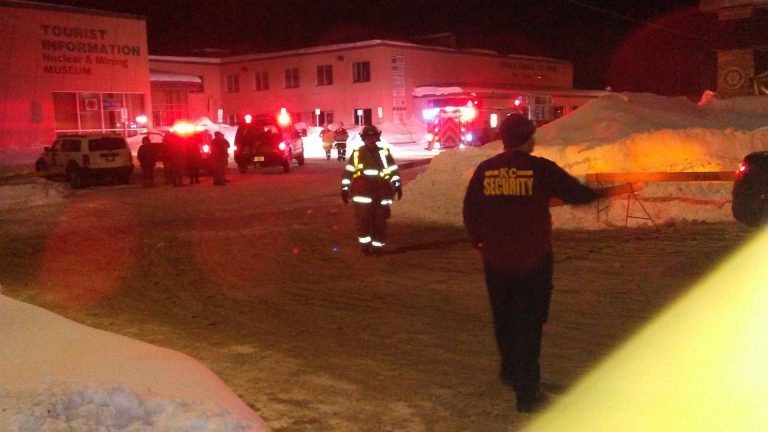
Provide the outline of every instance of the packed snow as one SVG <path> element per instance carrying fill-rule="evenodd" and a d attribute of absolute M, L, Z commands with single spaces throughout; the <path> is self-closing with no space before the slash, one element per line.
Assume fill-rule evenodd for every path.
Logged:
<path fill-rule="evenodd" d="M 706 103 L 696 104 L 684 98 L 673 98 L 647 94 L 610 94 L 595 100 L 567 116 L 538 129 L 534 137 L 536 142 L 534 154 L 553 160 L 584 182 L 587 173 L 666 172 L 700 172 L 735 171 L 743 157 L 752 151 L 768 149 L 768 97 L 747 97 L 724 100 L 709 98 Z M 554 227 L 592 229 L 673 223 L 677 221 L 733 221 L 730 207 L 732 182 L 728 181 L 645 183 L 643 191 L 602 201 L 596 205 L 574 207 L 564 206 L 551 209 Z M 481 147 L 445 151 L 433 158 L 428 171 L 409 184 L 402 200 L 398 205 L 393 217 L 462 225 L 462 202 L 467 183 L 478 163 L 502 151 L 502 143 L 498 141 Z"/>
<path fill-rule="evenodd" d="M 0 296 L 0 429 L 14 431 L 108 430 L 113 431 L 181 430 L 188 431 L 258 431 L 268 429 L 258 416 L 207 368 L 185 355 L 120 336 L 88 328 L 41 309 Z M 579 178 L 588 173 L 679 171 L 733 171 L 745 154 L 768 147 L 768 97 L 750 97 L 722 100 L 710 97 L 699 105 L 684 99 L 642 94 L 614 94 L 600 98 L 537 131 L 535 154 L 552 159 Z M 383 139 L 399 161 L 433 156 L 429 169 L 407 185 L 403 200 L 397 203 L 394 218 L 460 225 L 462 201 L 466 185 L 477 163 L 503 150 L 500 141 L 477 148 L 425 151 L 422 139 L 423 127 L 417 118 L 404 123 L 378 125 L 383 131 Z M 552 208 L 555 227 L 591 229 L 669 223 L 681 220 L 716 221 L 730 220 L 730 182 L 705 182 L 646 183 L 644 189 L 633 196 L 612 198 L 599 213 L 594 206 Z M 44 205 L 65 199 L 70 190 L 64 185 L 37 179 L 0 187 L 0 209 Z M 322 157 L 318 128 L 309 128 L 305 142 L 307 157 Z M 201 119 L 201 123 L 213 130 L 221 130 L 231 142 L 236 129 Z M 349 127 L 351 148 L 360 144 L 357 128 Z M 135 152 L 137 140 L 130 143 Z"/>

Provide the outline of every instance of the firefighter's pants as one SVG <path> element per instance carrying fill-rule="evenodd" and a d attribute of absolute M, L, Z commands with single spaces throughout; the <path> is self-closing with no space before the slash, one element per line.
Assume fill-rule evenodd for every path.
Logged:
<path fill-rule="evenodd" d="M 378 201 L 374 201 L 367 203 L 354 202 L 357 223 L 358 237 L 361 244 L 369 243 L 374 246 L 384 246 L 386 239 L 387 220 L 390 215 L 390 205 L 383 205 Z"/>

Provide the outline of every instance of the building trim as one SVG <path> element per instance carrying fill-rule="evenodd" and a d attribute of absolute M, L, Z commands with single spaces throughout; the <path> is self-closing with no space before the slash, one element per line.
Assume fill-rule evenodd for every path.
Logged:
<path fill-rule="evenodd" d="M 405 48 L 426 51 L 465 55 L 470 55 L 502 59 L 512 59 L 527 60 L 557 64 L 570 65 L 571 62 L 545 57 L 518 55 L 501 55 L 492 51 L 473 49 L 456 49 L 434 46 L 429 46 L 397 41 L 377 39 L 359 42 L 319 46 L 299 49 L 266 53 L 260 53 L 236 56 L 212 58 L 200 57 L 156 56 L 150 55 L 148 60 L 175 63 L 189 63 L 219 65 L 245 63 L 260 60 L 270 60 L 282 58 L 329 53 L 346 52 L 354 49 L 383 47 L 392 48 Z"/>

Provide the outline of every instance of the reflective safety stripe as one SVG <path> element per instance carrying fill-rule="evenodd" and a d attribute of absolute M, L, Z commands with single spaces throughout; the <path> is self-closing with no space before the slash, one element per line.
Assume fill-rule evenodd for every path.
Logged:
<path fill-rule="evenodd" d="M 349 172 L 355 172 L 356 170 L 354 166 L 350 164 L 348 164 L 347 166 L 346 164 L 345 170 Z"/>
<path fill-rule="evenodd" d="M 385 243 L 376 241 L 371 241 L 371 246 L 375 247 L 379 247 L 380 248 L 385 246 Z"/>
<path fill-rule="evenodd" d="M 352 198 L 353 202 L 360 203 L 370 203 L 372 202 L 372 198 L 363 196 L 355 196 Z"/>
<path fill-rule="evenodd" d="M 343 185 L 347 185 L 351 184 L 351 180 L 347 178 L 343 178 L 345 179 L 342 179 L 341 184 Z"/>
<path fill-rule="evenodd" d="M 365 236 L 367 237 L 359 237 L 358 239 L 359 243 L 363 244 L 367 244 L 372 242 L 372 238 L 369 236 Z"/>
<path fill-rule="evenodd" d="M 396 176 L 393 176 L 391 180 L 393 183 L 398 182 L 399 182 L 400 178 L 400 176 L 398 175 L 394 175 Z"/>
<path fill-rule="evenodd" d="M 393 202 L 393 200 L 391 199 L 382 199 L 380 202 L 381 205 L 391 205 Z"/>
<path fill-rule="evenodd" d="M 377 176 L 379 175 L 379 171 L 374 169 L 366 169 L 362 171 L 364 175 L 373 176 Z"/>

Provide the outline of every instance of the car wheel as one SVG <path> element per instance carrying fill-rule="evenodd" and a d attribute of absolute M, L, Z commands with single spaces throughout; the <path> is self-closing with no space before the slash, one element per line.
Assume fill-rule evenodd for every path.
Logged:
<path fill-rule="evenodd" d="M 84 179 L 80 169 L 75 166 L 71 166 L 67 171 L 67 175 L 70 185 L 71 189 L 79 189 L 84 187 Z"/>
<path fill-rule="evenodd" d="M 287 159 L 283 161 L 283 169 L 286 173 L 290 172 L 291 166 L 290 168 L 291 163 L 291 159 Z"/>
<path fill-rule="evenodd" d="M 300 166 L 304 165 L 305 161 L 305 159 L 303 151 L 299 153 L 295 158 L 299 166 Z"/>

